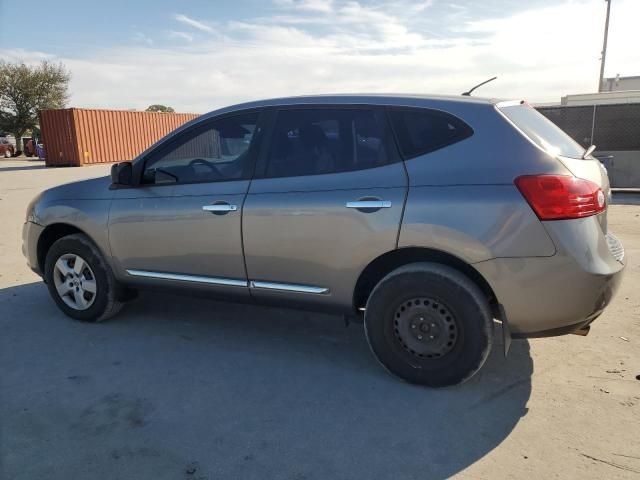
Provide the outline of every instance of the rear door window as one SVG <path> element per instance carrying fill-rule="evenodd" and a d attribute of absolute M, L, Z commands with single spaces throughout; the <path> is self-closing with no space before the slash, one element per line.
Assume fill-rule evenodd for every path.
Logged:
<path fill-rule="evenodd" d="M 468 125 L 458 118 L 444 112 L 420 108 L 394 108 L 389 110 L 389 114 L 402 154 L 405 159 L 413 158 L 439 149 L 468 138 L 473 134 L 473 130 Z"/>
<path fill-rule="evenodd" d="M 309 109 L 300 109 L 282 110 L 278 112 L 271 143 L 265 177 L 270 178 L 316 175 L 368 169 L 385 165 L 398 160 L 390 131 L 387 129 L 383 111 L 351 108 L 325 108 Z"/>
<path fill-rule="evenodd" d="M 528 138 L 542 149 L 551 154 L 574 158 L 581 158 L 586 150 L 576 142 L 568 135 L 556 125 L 529 105 L 525 104 L 503 106 L 498 108 L 503 114 L 525 134 Z"/>

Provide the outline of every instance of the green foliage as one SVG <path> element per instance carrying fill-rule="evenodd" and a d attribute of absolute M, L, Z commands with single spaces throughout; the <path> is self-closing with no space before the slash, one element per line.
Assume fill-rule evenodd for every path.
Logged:
<path fill-rule="evenodd" d="M 68 99 L 68 85 L 70 78 L 70 74 L 62 64 L 54 64 L 45 60 L 36 66 L 30 66 L 23 63 L 11 63 L 0 60 L 0 129 L 11 133 L 16 137 L 17 149 L 21 149 L 20 140 L 26 131 L 35 127 L 38 122 L 37 114 L 39 110 L 64 107 Z"/>
<path fill-rule="evenodd" d="M 150 106 L 145 110 L 148 112 L 174 113 L 174 109 L 171 107 L 166 106 L 159 104 L 155 104 Z"/>

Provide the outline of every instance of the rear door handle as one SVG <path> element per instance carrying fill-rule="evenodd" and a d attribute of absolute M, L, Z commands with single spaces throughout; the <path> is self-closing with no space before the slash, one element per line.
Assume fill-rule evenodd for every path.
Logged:
<path fill-rule="evenodd" d="M 237 206 L 232 204 L 224 203 L 219 203 L 217 204 L 203 205 L 202 210 L 210 212 L 224 212 L 237 211 Z"/>
<path fill-rule="evenodd" d="M 392 201 L 377 200 L 361 200 L 359 201 L 353 201 L 347 202 L 345 206 L 348 208 L 363 209 L 370 209 L 391 208 L 392 204 Z"/>

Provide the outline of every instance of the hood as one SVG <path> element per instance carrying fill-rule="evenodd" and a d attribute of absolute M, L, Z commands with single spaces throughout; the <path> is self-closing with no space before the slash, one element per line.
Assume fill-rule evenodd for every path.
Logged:
<path fill-rule="evenodd" d="M 79 181 L 61 185 L 47 190 L 42 193 L 41 199 L 47 202 L 55 200 L 87 200 L 110 199 L 113 197 L 114 191 L 109 189 L 111 182 L 110 176 L 106 176 L 92 179 Z"/>

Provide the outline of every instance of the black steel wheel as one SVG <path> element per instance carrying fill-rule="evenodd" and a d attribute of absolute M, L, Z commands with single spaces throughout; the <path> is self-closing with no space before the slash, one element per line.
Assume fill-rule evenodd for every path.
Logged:
<path fill-rule="evenodd" d="M 424 297 L 420 298 L 413 298 L 403 302 L 396 310 L 394 317 L 394 332 L 397 339 L 409 353 L 421 358 L 437 358 L 445 355 L 453 349 L 458 339 L 458 327 L 455 318 L 448 308 L 441 302 L 432 298 Z"/>
<path fill-rule="evenodd" d="M 487 300 L 478 286 L 462 273 L 448 266 L 426 262 L 407 265 L 392 272 L 380 281 L 369 297 L 365 312 L 365 331 L 372 351 L 384 367 L 393 374 L 409 382 L 434 387 L 450 386 L 461 383 L 472 377 L 482 366 L 489 354 L 493 338 L 493 320 Z"/>

